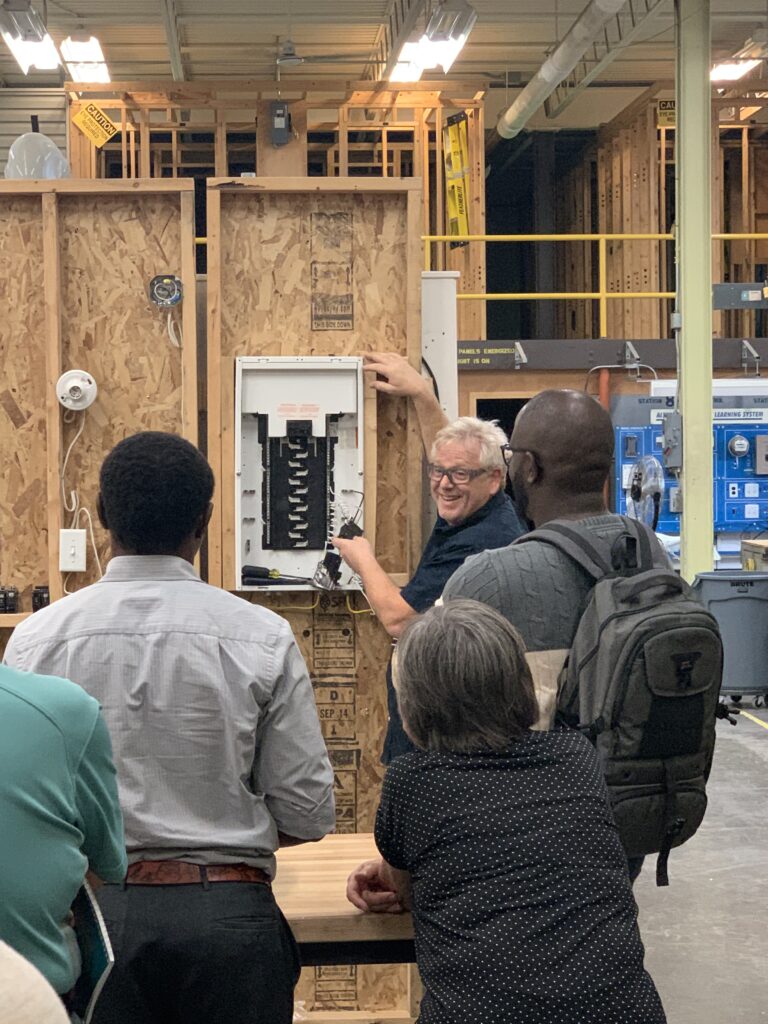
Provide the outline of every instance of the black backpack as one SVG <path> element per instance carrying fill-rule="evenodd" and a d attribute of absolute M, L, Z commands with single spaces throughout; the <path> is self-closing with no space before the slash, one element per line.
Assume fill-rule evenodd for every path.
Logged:
<path fill-rule="evenodd" d="M 534 539 L 557 547 L 596 580 L 558 681 L 557 719 L 583 731 L 594 744 L 602 760 L 616 824 L 628 858 L 657 853 L 657 885 L 668 885 L 667 862 L 671 848 L 681 845 L 695 833 L 704 817 L 707 801 L 705 785 L 712 759 L 722 671 L 723 645 L 716 620 L 697 600 L 687 583 L 670 569 L 654 565 L 650 531 L 636 521 L 624 517 L 625 531 L 612 546 L 572 524 L 555 521 L 519 539 L 520 544 Z"/>

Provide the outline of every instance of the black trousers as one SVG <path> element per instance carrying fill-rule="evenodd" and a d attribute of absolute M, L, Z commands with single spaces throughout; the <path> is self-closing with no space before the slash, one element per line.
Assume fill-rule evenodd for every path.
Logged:
<path fill-rule="evenodd" d="M 215 883 L 165 886 L 106 885 L 97 894 L 113 944 L 116 961 L 95 1009 L 94 1024 L 292 1024 L 293 991 L 301 969 L 297 946 L 268 886 L 255 883 Z"/>

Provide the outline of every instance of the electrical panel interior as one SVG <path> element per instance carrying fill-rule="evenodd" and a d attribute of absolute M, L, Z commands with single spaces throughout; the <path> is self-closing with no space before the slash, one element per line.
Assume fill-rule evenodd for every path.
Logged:
<path fill-rule="evenodd" d="M 353 521 L 361 530 L 364 524 L 362 359 L 355 357 L 244 357 L 236 360 L 236 566 L 238 585 L 243 590 L 308 589 L 326 552 L 327 542 L 347 522 Z M 342 562 L 338 589 L 360 589 L 357 581 Z"/>

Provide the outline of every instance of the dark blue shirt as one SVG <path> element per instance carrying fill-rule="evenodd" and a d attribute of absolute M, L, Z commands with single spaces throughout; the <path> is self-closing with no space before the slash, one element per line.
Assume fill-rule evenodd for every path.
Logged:
<path fill-rule="evenodd" d="M 439 516 L 413 577 L 400 592 L 402 597 L 417 613 L 422 613 L 434 604 L 441 595 L 448 580 L 469 556 L 486 550 L 504 547 L 528 531 L 511 500 L 504 492 L 500 491 L 471 516 L 460 524 L 451 525 Z M 391 662 L 387 669 L 387 679 L 389 722 L 382 758 L 383 764 L 388 764 L 393 758 L 416 749 L 403 730 L 391 677 Z"/>

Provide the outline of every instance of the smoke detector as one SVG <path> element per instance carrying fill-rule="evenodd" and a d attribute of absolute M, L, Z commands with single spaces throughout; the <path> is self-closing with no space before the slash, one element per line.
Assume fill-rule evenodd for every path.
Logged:
<path fill-rule="evenodd" d="M 56 386 L 56 392 L 58 400 L 63 407 L 70 410 L 79 411 L 87 409 L 94 402 L 97 395 L 97 385 L 92 376 L 84 371 L 75 369 L 65 372 L 59 379 Z"/>

